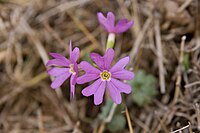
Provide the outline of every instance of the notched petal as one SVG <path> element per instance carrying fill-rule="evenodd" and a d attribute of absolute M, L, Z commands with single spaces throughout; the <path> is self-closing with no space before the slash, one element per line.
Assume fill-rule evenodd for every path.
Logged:
<path fill-rule="evenodd" d="M 119 92 L 122 92 L 127 94 L 131 93 L 132 89 L 130 85 L 116 79 L 112 78 L 112 80 L 110 82 L 116 87 Z"/>
<path fill-rule="evenodd" d="M 101 72 L 101 71 L 93 66 L 89 63 L 85 61 L 82 61 L 80 64 L 80 68 L 84 70 L 86 73 L 93 74 L 100 74 Z"/>
<path fill-rule="evenodd" d="M 134 78 L 134 73 L 130 71 L 126 70 L 122 69 L 124 70 L 118 71 L 111 73 L 112 75 L 112 77 L 123 80 L 130 80 Z"/>
<path fill-rule="evenodd" d="M 111 97 L 114 103 L 115 102 L 116 104 L 120 104 L 122 101 L 122 100 L 120 92 L 112 82 L 108 82 L 108 89 Z"/>
<path fill-rule="evenodd" d="M 119 60 L 110 70 L 110 72 L 114 72 L 123 70 L 127 64 L 128 64 L 130 59 L 128 55 L 127 57 L 125 57 Z"/>
<path fill-rule="evenodd" d="M 79 84 L 83 84 L 97 79 L 98 77 L 99 79 L 99 75 L 97 74 L 87 74 L 87 73 L 77 78 L 77 83 Z"/>
<path fill-rule="evenodd" d="M 46 65 L 47 66 L 62 66 L 69 67 L 69 63 L 64 61 L 60 59 L 51 59 L 53 60 L 49 60 Z"/>
<path fill-rule="evenodd" d="M 104 67 L 105 70 L 109 70 L 109 69 L 114 58 L 114 50 L 111 48 L 109 48 L 106 52 L 104 56 L 103 55 Z"/>
<path fill-rule="evenodd" d="M 106 82 L 101 82 L 101 83 L 98 88 L 95 94 L 94 95 L 94 104 L 97 105 L 101 104 L 103 101 L 103 99 L 106 87 Z"/>
<path fill-rule="evenodd" d="M 82 90 L 82 94 L 85 96 L 90 96 L 94 94 L 95 94 L 101 83 L 102 82 L 101 79 L 96 80 L 93 84 L 92 84 Z"/>
<path fill-rule="evenodd" d="M 58 68 L 54 67 L 56 68 L 52 68 L 46 72 L 48 73 L 48 74 L 52 76 L 58 76 L 65 73 L 69 73 L 69 68 Z"/>
<path fill-rule="evenodd" d="M 52 88 L 55 89 L 59 88 L 64 82 L 64 81 L 68 79 L 71 74 L 72 73 L 67 73 L 69 74 L 64 74 L 57 76 L 54 80 L 51 85 Z"/>

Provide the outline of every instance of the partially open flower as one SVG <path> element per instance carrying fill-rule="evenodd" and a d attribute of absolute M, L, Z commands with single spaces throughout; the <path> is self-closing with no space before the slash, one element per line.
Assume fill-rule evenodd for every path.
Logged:
<path fill-rule="evenodd" d="M 51 87 L 54 89 L 59 88 L 64 82 L 66 80 L 71 76 L 70 81 L 70 91 L 73 98 L 75 92 L 75 88 L 76 80 L 78 76 L 78 67 L 77 63 L 76 63 L 80 53 L 79 48 L 76 47 L 72 52 L 72 45 L 70 40 L 70 58 L 69 60 L 63 56 L 57 53 L 50 53 L 51 56 L 55 58 L 47 62 L 46 66 L 53 66 L 49 71 L 48 69 L 48 74 L 55 77 L 55 80 L 52 82 Z"/>
<path fill-rule="evenodd" d="M 127 31 L 134 23 L 133 21 L 128 22 L 128 20 L 127 19 L 123 19 L 119 20 L 119 21 L 115 26 L 115 17 L 113 13 L 112 12 L 108 12 L 107 15 L 107 17 L 106 17 L 100 12 L 98 13 L 97 14 L 98 20 L 101 25 L 105 28 L 108 33 L 122 33 Z"/>
<path fill-rule="evenodd" d="M 77 83 L 79 84 L 83 84 L 89 82 L 93 80 L 97 80 L 95 82 L 84 89 L 82 90 L 82 94 L 85 96 L 89 96 L 94 95 L 94 101 L 95 105 L 98 105 L 102 103 L 104 94 L 106 87 L 108 87 L 109 92 L 112 99 L 116 104 L 120 104 L 122 100 L 120 93 L 122 92 L 127 94 L 131 93 L 131 86 L 119 80 L 130 80 L 132 79 L 134 75 L 133 73 L 129 71 L 124 69 L 126 65 L 127 65 L 129 61 L 129 57 L 127 57 L 123 58 L 116 63 L 112 68 L 110 68 L 112 61 L 114 57 L 114 50 L 111 48 L 109 48 L 103 57 L 96 53 L 92 53 L 90 56 L 93 61 L 94 61 L 99 68 L 100 69 L 98 69 L 94 67 L 86 61 L 82 61 L 80 64 L 81 69 L 83 69 L 86 73 L 82 76 L 77 78 Z"/>

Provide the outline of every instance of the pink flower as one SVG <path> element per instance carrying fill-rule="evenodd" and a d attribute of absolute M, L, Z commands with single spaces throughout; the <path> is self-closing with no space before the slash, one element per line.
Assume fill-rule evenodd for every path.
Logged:
<path fill-rule="evenodd" d="M 78 66 L 76 62 L 78 58 L 80 53 L 79 48 L 76 47 L 72 52 L 72 45 L 70 40 L 70 58 L 69 60 L 63 56 L 57 53 L 50 53 L 51 56 L 55 58 L 53 59 L 48 61 L 46 65 L 47 66 L 53 66 L 49 71 L 48 69 L 48 74 L 55 77 L 55 80 L 52 82 L 51 87 L 54 89 L 59 88 L 64 82 L 66 80 L 71 76 L 70 81 L 70 91 L 73 98 L 75 92 L 75 88 L 76 80 L 78 76 Z"/>
<path fill-rule="evenodd" d="M 98 13 L 97 14 L 98 20 L 99 22 L 104 28 L 107 32 L 112 33 L 122 33 L 128 30 L 134 23 L 133 21 L 128 22 L 128 20 L 127 19 L 123 19 L 119 20 L 119 21 L 115 26 L 115 17 L 113 13 L 112 12 L 108 12 L 107 15 L 107 17 L 106 17 L 100 12 Z"/>
<path fill-rule="evenodd" d="M 110 66 L 114 57 L 114 51 L 111 47 L 110 49 L 108 49 L 103 57 L 96 53 L 92 53 L 90 56 L 91 58 L 96 64 L 99 68 L 100 69 L 98 69 L 94 67 L 86 61 L 82 61 L 80 64 L 81 69 L 83 69 L 86 73 L 80 77 L 77 78 L 77 82 L 78 84 L 82 84 L 95 80 L 95 82 L 82 90 L 82 94 L 85 96 L 89 96 L 94 95 L 94 105 L 98 105 L 102 103 L 106 87 L 108 87 L 109 92 L 112 99 L 116 104 L 120 104 L 122 100 L 120 93 L 122 92 L 127 94 L 131 93 L 131 86 L 119 80 L 130 80 L 132 79 L 134 75 L 133 73 L 129 71 L 124 69 L 126 65 L 127 65 L 129 61 L 129 57 L 127 57 L 123 58 L 116 63 L 111 69 Z"/>

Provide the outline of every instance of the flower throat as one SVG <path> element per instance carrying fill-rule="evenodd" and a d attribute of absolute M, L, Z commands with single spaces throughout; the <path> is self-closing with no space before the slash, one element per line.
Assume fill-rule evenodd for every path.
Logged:
<path fill-rule="evenodd" d="M 100 73 L 101 79 L 104 81 L 109 81 L 111 78 L 111 73 L 105 70 L 104 71 Z"/>

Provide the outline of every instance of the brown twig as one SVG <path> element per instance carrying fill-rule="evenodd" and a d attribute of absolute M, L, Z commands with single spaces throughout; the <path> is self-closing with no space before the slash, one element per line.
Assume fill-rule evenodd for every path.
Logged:
<path fill-rule="evenodd" d="M 117 104 L 113 103 L 113 104 L 110 111 L 108 116 L 107 117 L 104 121 L 106 123 L 112 122 L 111 121 L 115 112 L 115 110 L 117 106 Z"/>
<path fill-rule="evenodd" d="M 199 131 L 200 129 L 200 107 L 198 103 L 197 102 L 194 106 L 196 114 L 197 120 L 197 127 Z"/>
<path fill-rule="evenodd" d="M 43 121 L 42 112 L 39 108 L 37 112 L 38 116 L 38 121 L 39 133 L 45 133 L 44 128 Z"/>
<path fill-rule="evenodd" d="M 112 107 L 111 108 L 107 117 L 105 118 L 107 119 L 104 119 L 100 126 L 99 131 L 98 129 L 98 133 L 102 133 L 104 131 L 106 123 L 112 122 L 111 121 L 115 112 L 115 110 L 117 106 L 117 104 L 113 103 Z"/>
<path fill-rule="evenodd" d="M 130 117 L 129 112 L 127 107 L 125 107 L 125 112 L 128 124 L 129 130 L 130 133 L 134 133 L 133 126 L 132 128 L 132 123 Z"/>
<path fill-rule="evenodd" d="M 189 128 L 190 125 L 189 124 L 181 128 L 171 132 L 169 133 L 173 133 L 180 132 L 185 129 Z"/>
<path fill-rule="evenodd" d="M 160 87 L 160 91 L 163 95 L 164 94 L 166 90 L 165 89 L 165 71 L 163 61 L 163 56 L 162 45 L 161 41 L 160 26 L 160 22 L 158 18 L 156 16 L 155 21 L 155 26 L 154 24 L 155 33 L 156 43 L 157 49 L 158 59 L 159 73 Z"/>
<path fill-rule="evenodd" d="M 195 82 L 188 84 L 183 87 L 188 88 L 189 88 L 193 86 L 198 85 L 200 84 L 200 81 L 195 81 Z"/>
<path fill-rule="evenodd" d="M 145 35 L 146 32 L 150 25 L 152 21 L 152 17 L 149 17 L 145 22 L 143 27 L 136 39 L 132 48 L 129 55 L 130 57 L 130 62 L 132 62 L 139 51 L 139 50 L 141 46 L 141 44 Z"/>
<path fill-rule="evenodd" d="M 159 129 L 159 127 L 163 127 L 161 128 L 163 129 L 165 133 L 168 133 L 168 131 L 164 123 L 166 121 L 167 117 L 163 117 L 162 120 L 157 114 L 157 112 L 155 112 L 155 115 L 157 116 L 155 116 L 159 122 L 159 126 L 156 128 L 155 132 L 157 133 Z"/>
<path fill-rule="evenodd" d="M 182 13 L 180 12 L 184 11 L 184 9 L 188 7 L 192 1 L 193 0 L 187 0 L 178 8 L 177 13 Z"/>
<path fill-rule="evenodd" d="M 191 124 L 192 123 L 188 122 L 189 126 L 189 133 L 193 133 L 191 126 Z"/>
<path fill-rule="evenodd" d="M 182 67 L 183 63 L 184 52 L 184 48 L 186 37 L 187 36 L 183 36 L 182 38 L 180 52 L 179 60 L 179 64 L 177 70 L 177 77 L 176 82 L 175 93 L 173 101 L 174 105 L 176 103 L 181 89 L 180 90 L 181 84 L 180 86 L 181 82 L 181 78 L 183 66 Z"/>
<path fill-rule="evenodd" d="M 134 25 L 133 29 L 134 29 L 135 36 L 139 35 L 139 33 L 141 30 L 140 23 L 139 10 L 138 11 L 139 7 L 138 4 L 138 0 L 132 0 L 132 4 L 133 14 Z"/>

